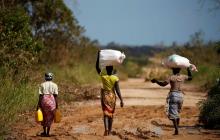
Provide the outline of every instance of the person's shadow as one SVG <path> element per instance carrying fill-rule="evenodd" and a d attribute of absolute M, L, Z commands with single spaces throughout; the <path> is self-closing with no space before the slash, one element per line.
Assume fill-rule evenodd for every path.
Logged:
<path fill-rule="evenodd" d="M 43 137 L 47 138 L 45 137 L 55 137 L 57 135 L 53 134 L 50 134 L 50 136 L 44 136 L 39 133 L 35 134 L 37 135 L 29 136 L 32 138 Z"/>
<path fill-rule="evenodd" d="M 161 124 L 156 121 L 151 121 L 151 124 L 159 127 L 164 127 L 173 128 L 173 125 L 169 124 L 165 124 L 161 123 Z M 179 125 L 179 128 L 184 128 L 188 129 L 186 128 L 191 129 L 195 128 L 199 128 L 201 127 L 197 125 L 193 126 L 181 125 Z"/>

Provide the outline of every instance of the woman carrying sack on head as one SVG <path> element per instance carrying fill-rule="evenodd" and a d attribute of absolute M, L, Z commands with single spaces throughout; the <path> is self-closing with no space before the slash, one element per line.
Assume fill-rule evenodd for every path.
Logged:
<path fill-rule="evenodd" d="M 169 76 L 165 81 L 159 81 L 155 79 L 152 79 L 151 81 L 152 83 L 156 83 L 161 86 L 165 86 L 169 84 L 170 84 L 170 91 L 167 97 L 167 107 L 168 105 L 166 112 L 168 116 L 168 117 L 173 123 L 175 130 L 174 135 L 178 135 L 179 131 L 178 130 L 180 119 L 179 113 L 180 113 L 182 107 L 183 101 L 183 96 L 184 92 L 182 90 L 182 85 L 186 80 L 188 81 L 192 80 L 192 75 L 191 71 L 198 71 L 195 65 L 191 64 L 189 59 L 186 58 L 176 54 L 174 54 L 170 56 L 162 61 L 162 64 L 167 67 L 173 70 L 173 75 Z M 180 74 L 181 68 L 187 68 L 188 75 L 186 75 Z"/>
<path fill-rule="evenodd" d="M 99 62 L 100 52 L 99 50 L 96 63 L 96 68 L 97 72 L 100 76 L 102 81 L 103 87 L 101 90 L 101 104 L 103 112 L 104 118 L 103 117 L 104 122 L 105 132 L 104 131 L 104 136 L 111 134 L 113 119 L 113 115 L 115 110 L 116 100 L 116 92 L 118 96 L 121 102 L 120 101 L 120 105 L 122 108 L 124 104 L 121 95 L 119 85 L 119 79 L 117 76 L 113 75 L 113 66 L 106 66 L 105 69 L 101 70 L 99 66 Z"/>
<path fill-rule="evenodd" d="M 188 81 L 192 80 L 192 75 L 189 67 L 188 69 L 187 67 L 188 75 L 186 75 L 180 74 L 180 72 L 181 68 L 172 68 L 173 73 L 167 80 L 163 81 L 159 81 L 155 79 L 152 79 L 151 81 L 152 83 L 156 83 L 161 86 L 165 86 L 169 84 L 171 85 L 170 91 L 167 97 L 168 110 L 167 114 L 169 119 L 173 122 L 173 125 L 175 129 L 174 135 L 178 135 L 179 131 L 178 130 L 180 118 L 179 114 L 181 110 L 183 102 L 183 92 L 181 88 L 181 86 L 185 80 L 189 80 Z"/>
<path fill-rule="evenodd" d="M 53 75 L 52 73 L 46 73 L 45 76 L 45 82 L 42 83 L 39 88 L 39 99 L 37 107 L 37 111 L 40 108 L 42 111 L 43 115 L 43 119 L 42 123 L 41 123 L 43 127 L 43 131 L 41 134 L 41 136 L 49 137 L 50 136 L 49 134 L 51 126 L 51 125 L 54 120 L 56 109 L 58 109 L 58 98 L 57 100 L 58 92 L 58 86 L 53 81 L 52 83 Z"/>

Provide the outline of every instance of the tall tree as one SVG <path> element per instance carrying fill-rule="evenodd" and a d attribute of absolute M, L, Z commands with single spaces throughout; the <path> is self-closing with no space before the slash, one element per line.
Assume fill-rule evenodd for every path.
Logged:
<path fill-rule="evenodd" d="M 20 8 L 16 8 L 12 9 L 1 9 L 0 12 L 0 32 L 1 30 L 0 39 L 0 69 L 5 68 L 8 70 L 7 73 L 12 75 L 12 77 L 21 71 L 22 71 L 31 66 L 33 63 L 38 61 L 38 56 L 42 49 L 42 45 L 35 39 L 33 37 L 29 23 L 29 18 L 24 9 Z M 12 73 L 9 72 L 11 71 Z"/>

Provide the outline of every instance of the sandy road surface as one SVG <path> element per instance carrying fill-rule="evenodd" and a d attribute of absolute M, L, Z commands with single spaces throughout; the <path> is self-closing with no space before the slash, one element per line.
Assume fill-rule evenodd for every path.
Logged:
<path fill-rule="evenodd" d="M 148 82 L 144 82 L 144 79 L 129 79 L 128 81 L 124 82 L 121 83 L 122 90 L 123 96 L 127 105 L 163 105 L 165 104 L 165 100 L 169 91 L 169 86 L 165 87 L 159 87 L 158 85 Z M 188 86 L 190 85 L 186 85 L 182 87 L 185 92 L 184 101 L 184 106 L 196 106 L 197 103 L 204 98 L 205 93 L 193 91 L 193 87 Z"/>
<path fill-rule="evenodd" d="M 50 138 L 43 138 L 38 136 L 41 131 L 41 126 L 34 121 L 33 113 L 25 114 L 22 121 L 18 122 L 14 129 L 14 135 L 9 138 L 14 139 L 14 138 L 21 139 L 29 139 L 33 140 L 40 139 L 70 140 L 77 139 L 82 140 L 115 140 L 126 139 L 130 140 L 143 139 L 159 139 L 196 140 L 200 140 L 205 139 L 209 140 L 214 139 L 220 139 L 220 132 L 212 130 L 205 130 L 200 127 L 196 126 L 199 112 L 196 104 L 202 99 L 204 99 L 205 93 L 195 91 L 193 86 L 186 85 L 185 88 L 184 107 L 181 114 L 180 135 L 176 136 L 173 136 L 173 129 L 171 123 L 167 118 L 164 112 L 164 105 L 166 96 L 170 87 L 162 88 L 156 85 L 149 83 L 145 83 L 143 79 L 130 79 L 127 81 L 120 83 L 122 95 L 124 99 L 125 105 L 124 109 L 117 106 L 113 126 L 113 136 L 104 137 L 102 114 L 99 100 L 78 102 L 62 105 L 61 108 L 63 115 L 62 123 L 57 124 L 53 124 Z"/>

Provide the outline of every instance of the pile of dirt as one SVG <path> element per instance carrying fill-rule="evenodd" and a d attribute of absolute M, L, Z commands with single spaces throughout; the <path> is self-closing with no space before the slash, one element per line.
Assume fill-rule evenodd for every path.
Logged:
<path fill-rule="evenodd" d="M 112 133 L 113 135 L 117 135 L 120 139 L 127 140 L 144 139 L 159 138 L 161 137 L 162 129 L 160 127 L 154 128 L 156 129 L 151 129 L 148 127 L 138 127 L 137 129 L 123 130 L 119 132 L 113 131 Z"/>
<path fill-rule="evenodd" d="M 72 86 L 65 84 L 61 84 L 60 86 L 59 84 L 60 91 L 59 89 L 60 95 L 59 93 L 62 102 L 71 103 L 69 102 L 76 101 L 91 100 L 98 99 L 100 94 L 100 87 L 98 86 L 89 86 L 91 85 L 86 86 L 70 85 Z"/>

